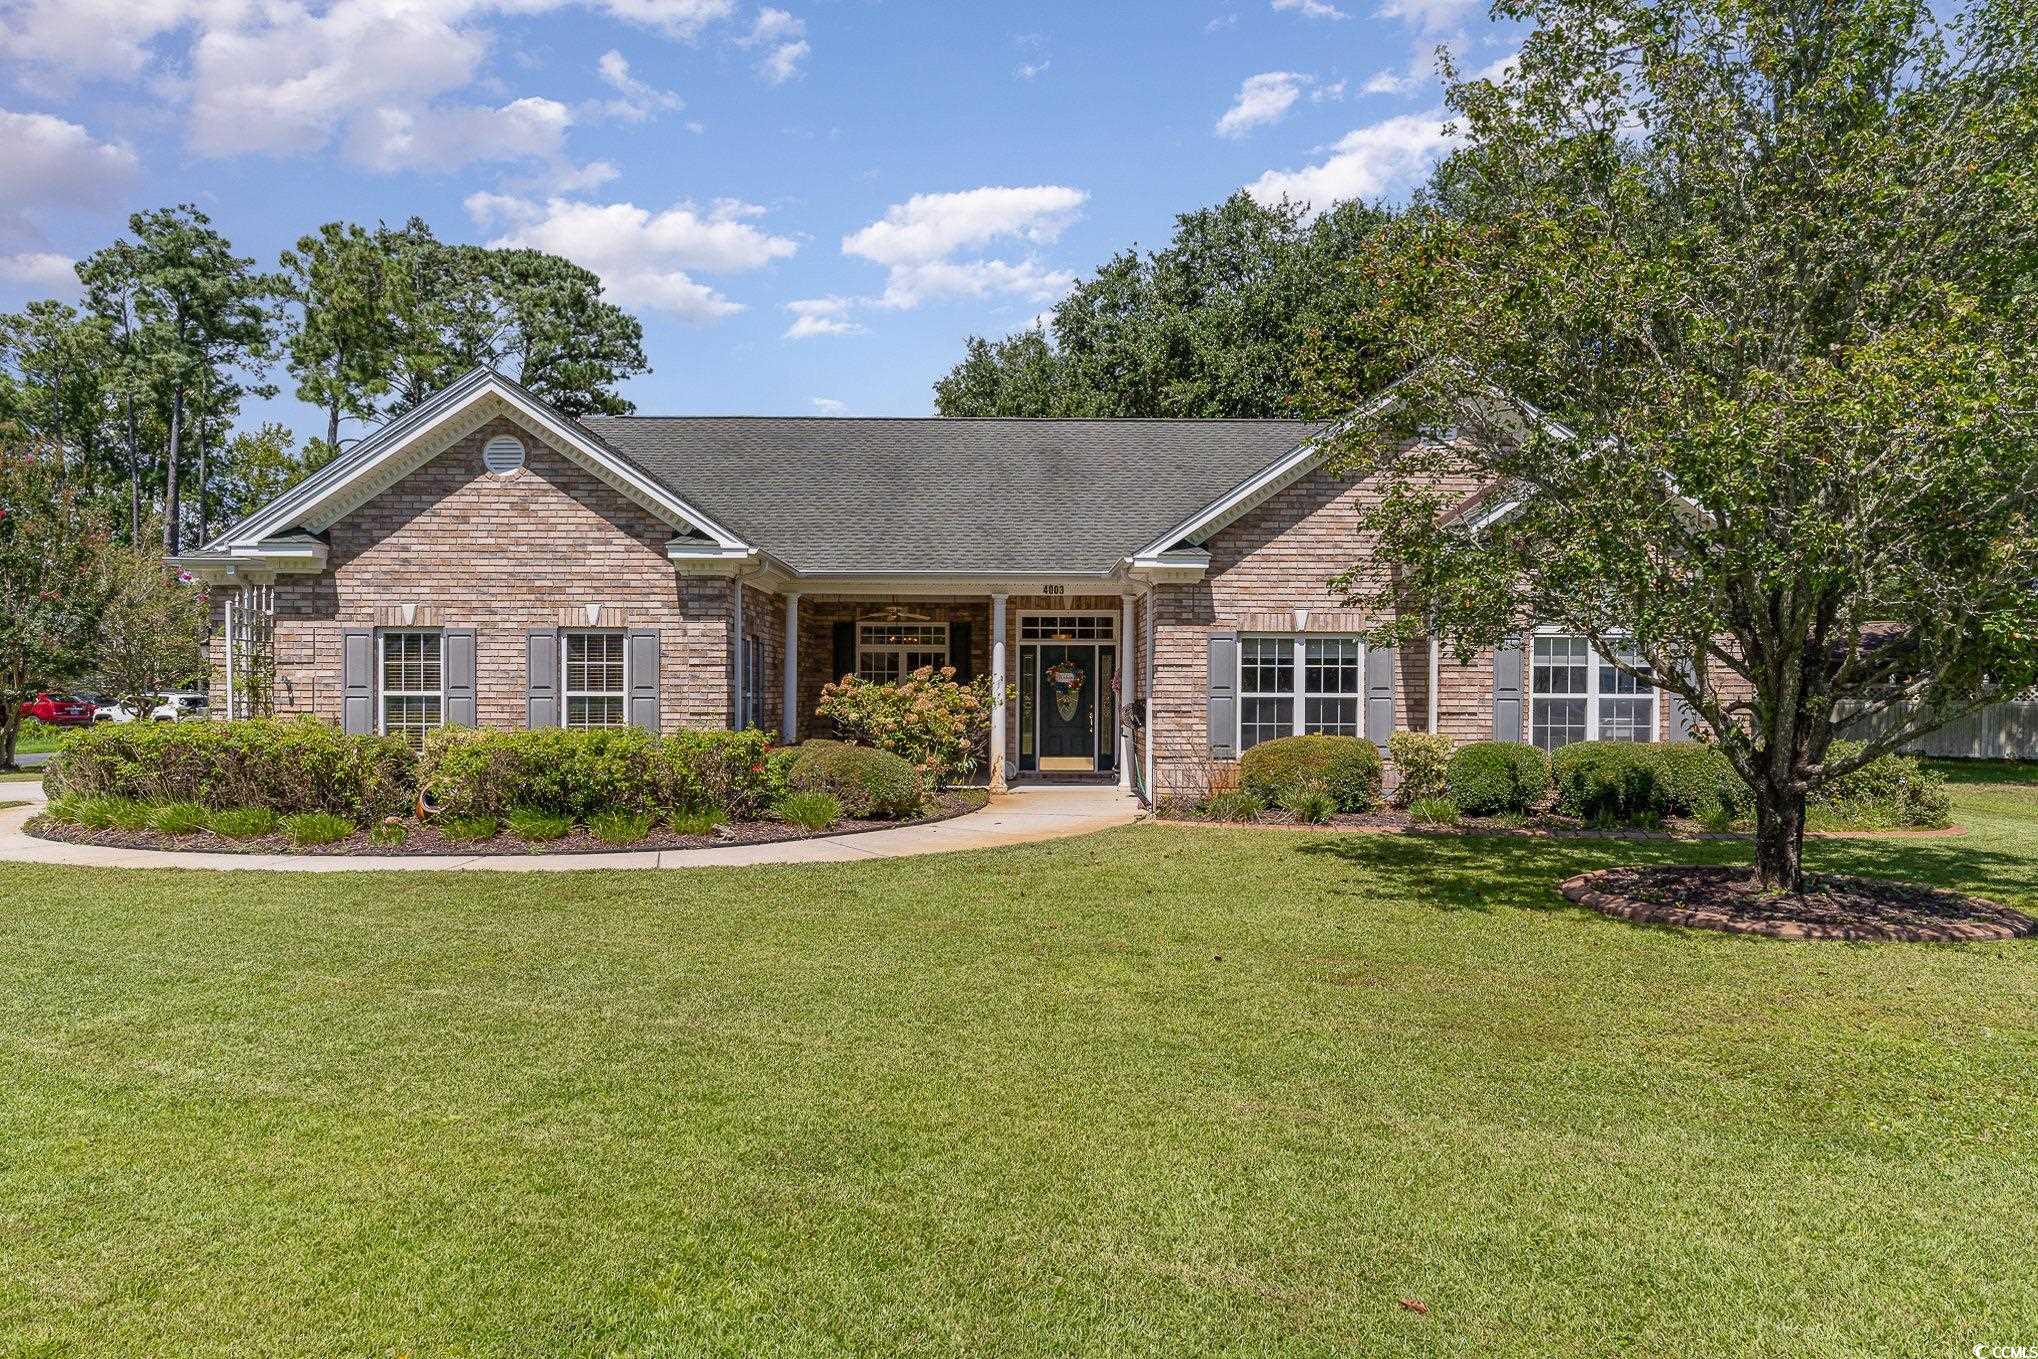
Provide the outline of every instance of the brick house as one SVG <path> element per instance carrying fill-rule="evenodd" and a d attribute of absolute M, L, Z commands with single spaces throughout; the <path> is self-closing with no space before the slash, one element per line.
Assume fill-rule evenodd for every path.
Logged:
<path fill-rule="evenodd" d="M 760 728 L 794 741 L 822 730 L 813 714 L 823 684 L 848 672 L 883 681 L 930 663 L 1003 680 L 1014 696 L 995 710 L 991 779 L 1086 772 L 1164 795 L 1202 789 L 1213 766 L 1274 735 L 1324 730 L 1385 740 L 1397 728 L 1560 744 L 1590 737 L 1653 740 L 1680 734 L 1681 707 L 1596 660 L 1582 639 L 1545 634 L 1464 664 L 1436 649 L 1368 647 L 1365 616 L 1340 607 L 1326 581 L 1368 554 L 1357 520 L 1377 488 L 1326 472 L 1318 425 L 1289 421 L 565 417 L 498 374 L 476 370 L 177 563 L 215 587 L 214 713 L 307 713 L 358 730 L 421 736 L 438 724 Z"/>

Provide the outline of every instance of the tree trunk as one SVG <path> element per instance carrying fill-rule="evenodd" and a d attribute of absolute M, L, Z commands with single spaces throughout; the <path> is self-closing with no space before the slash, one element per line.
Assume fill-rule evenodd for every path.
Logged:
<path fill-rule="evenodd" d="M 3 723 L 0 723 L 0 770 L 10 771 L 16 769 L 16 751 L 21 720 L 18 700 L 10 700 L 7 705 Z"/>
<path fill-rule="evenodd" d="M 166 555 L 176 555 L 180 549 L 180 502 L 179 471 L 184 401 L 184 393 L 180 384 L 173 391 L 168 435 L 164 507 L 165 512 L 163 546 Z"/>
<path fill-rule="evenodd" d="M 1806 795 L 1801 789 L 1771 787 L 1766 782 L 1754 789 L 1757 813 L 1755 880 L 1760 890 L 1793 894 L 1802 891 L 1802 855 L 1805 824 Z"/>
<path fill-rule="evenodd" d="M 337 452 L 338 446 L 340 423 L 340 403 L 336 396 L 328 406 L 328 426 L 326 438 L 328 445 Z"/>

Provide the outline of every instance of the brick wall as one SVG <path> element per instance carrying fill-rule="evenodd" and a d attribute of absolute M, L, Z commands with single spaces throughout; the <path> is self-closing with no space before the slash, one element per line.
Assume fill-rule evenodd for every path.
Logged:
<path fill-rule="evenodd" d="M 729 712 L 727 657 L 732 591 L 726 579 L 680 576 L 664 554 L 672 528 L 518 426 L 501 420 L 468 437 L 341 520 L 330 529 L 329 569 L 318 577 L 282 576 L 275 589 L 276 710 L 340 720 L 343 628 L 396 625 L 406 604 L 420 623 L 477 630 L 477 714 L 483 726 L 525 726 L 526 631 L 556 626 L 596 605 L 601 626 L 657 629 L 660 633 L 661 721 L 664 728 L 724 726 Z M 498 433 L 513 433 L 527 448 L 526 466 L 504 478 L 490 474 L 481 466 L 480 447 Z M 213 646 L 216 671 L 224 662 L 223 638 Z M 224 695 L 223 673 L 218 673 L 214 691 Z"/>

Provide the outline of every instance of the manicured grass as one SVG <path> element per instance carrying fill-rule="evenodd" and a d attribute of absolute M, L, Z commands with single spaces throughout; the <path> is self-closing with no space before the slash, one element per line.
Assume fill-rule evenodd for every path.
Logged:
<path fill-rule="evenodd" d="M 1922 763 L 1944 775 L 1950 784 L 2015 784 L 2038 785 L 2038 761 L 1926 759 Z"/>
<path fill-rule="evenodd" d="M 32 770 L 0 771 L 0 783 L 13 782 L 41 782 L 44 773 L 38 769 Z"/>
<path fill-rule="evenodd" d="M 17 735 L 16 750 L 17 754 L 54 752 L 59 749 L 65 737 L 73 731 L 83 728 L 63 728 L 49 726 L 33 718 L 25 718 Z"/>
<path fill-rule="evenodd" d="M 2027 1335 L 2038 1310 L 2038 946 L 1820 946 L 1631 926 L 1562 904 L 1550 884 L 1601 863 L 1744 858 L 1741 846 L 1437 838 L 1147 825 L 1078 840 L 957 856 L 823 866 L 660 873 L 300 875 L 0 869 L 0 1352 L 12 1354 L 982 1354 L 1749 1355 L 1950 1354 Z M 1817 867 L 1918 877 L 2038 908 L 2038 799 L 2028 787 L 1968 785 L 1956 794 L 1964 837 L 1815 842 Z"/>

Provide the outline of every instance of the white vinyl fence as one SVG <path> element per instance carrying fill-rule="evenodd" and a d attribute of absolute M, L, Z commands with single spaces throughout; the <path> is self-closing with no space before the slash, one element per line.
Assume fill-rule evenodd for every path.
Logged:
<path fill-rule="evenodd" d="M 1903 746 L 1905 753 L 1947 758 L 2038 759 L 2038 701 L 2017 701 L 1994 704 Z M 1877 732 L 1887 731 L 1907 718 L 1901 711 L 1887 711 L 1849 724 L 1847 734 L 1858 739 L 1870 738 Z"/>

